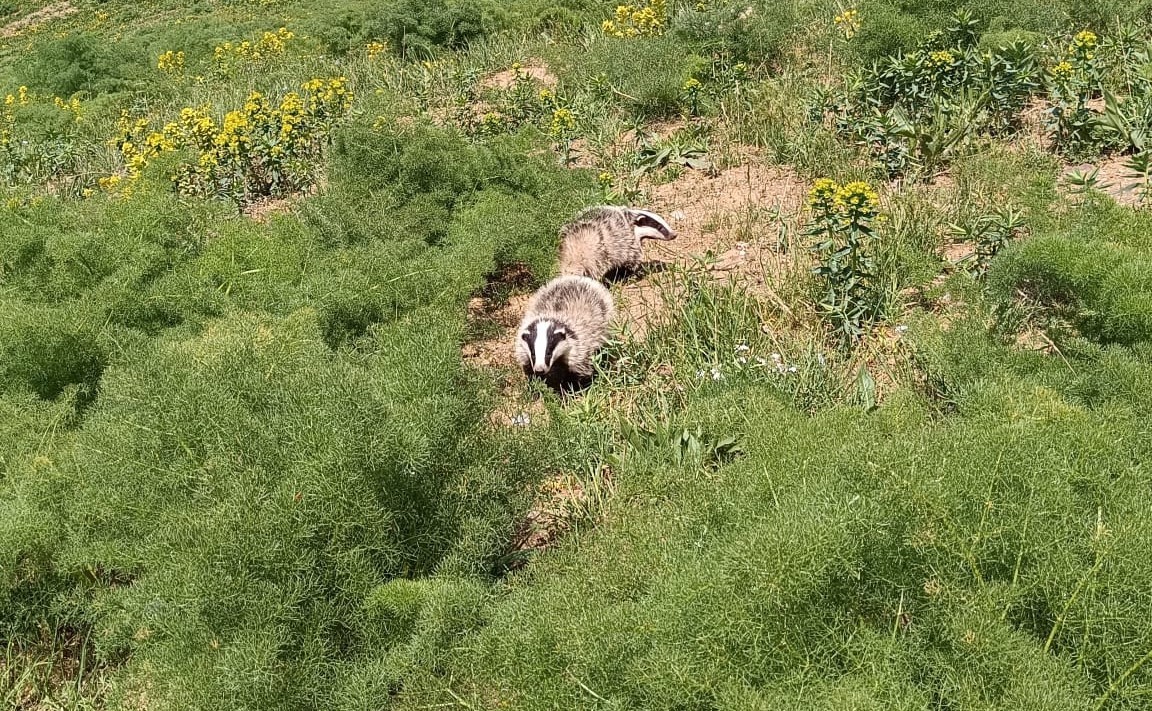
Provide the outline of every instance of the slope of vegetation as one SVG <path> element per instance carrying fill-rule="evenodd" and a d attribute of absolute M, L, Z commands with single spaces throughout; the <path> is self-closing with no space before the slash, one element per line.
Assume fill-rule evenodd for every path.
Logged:
<path fill-rule="evenodd" d="M 16 709 L 829 709 L 1145 709 L 1152 701 L 1152 425 L 1152 219 L 1149 215 L 1152 34 L 1142 2 L 665 2 L 531 1 L 36 3 L 0 2 L 0 703 Z M 614 284 L 623 318 L 589 391 L 565 398 L 522 380 L 506 351 L 523 297 L 553 274 L 558 227 L 581 206 L 627 201 L 659 209 L 683 229 L 667 269 Z M 699 197 L 711 183 L 808 196 L 805 204 Z"/>

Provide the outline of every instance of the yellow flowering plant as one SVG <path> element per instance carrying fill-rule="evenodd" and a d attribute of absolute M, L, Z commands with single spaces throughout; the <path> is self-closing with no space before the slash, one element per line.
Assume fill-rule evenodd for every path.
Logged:
<path fill-rule="evenodd" d="M 168 50 L 160 55 L 157 61 L 157 67 L 160 71 L 175 77 L 183 75 L 185 67 L 185 52 Z"/>
<path fill-rule="evenodd" d="M 225 43 L 214 48 L 213 61 L 214 70 L 218 75 L 228 76 L 241 65 L 260 65 L 284 54 L 289 43 L 295 38 L 295 34 L 284 26 L 273 32 L 264 32 L 259 39 Z"/>
<path fill-rule="evenodd" d="M 1101 91 L 1102 71 L 1097 58 L 1098 36 L 1090 30 L 1082 30 L 1075 35 L 1064 50 L 1048 68 L 1047 74 L 1051 106 L 1048 111 L 1050 127 L 1057 145 L 1065 154 L 1078 155 L 1087 152 L 1098 141 L 1094 129 L 1096 118 L 1088 103 Z"/>
<path fill-rule="evenodd" d="M 884 62 L 856 69 L 842 85 L 828 94 L 826 103 L 838 131 L 869 151 L 874 159 L 891 176 L 930 170 L 965 146 L 974 135 L 1011 133 L 1019 129 L 1023 110 L 1042 87 L 1042 72 L 1033 46 L 1017 39 L 991 50 L 980 46 L 980 23 L 966 9 L 956 12 L 945 27 L 928 35 L 915 50 L 890 57 Z"/>
<path fill-rule="evenodd" d="M 688 78 L 681 87 L 692 115 L 699 115 L 700 111 L 702 89 L 703 89 L 701 82 L 695 78 Z"/>
<path fill-rule="evenodd" d="M 52 184 L 61 191 L 79 193 L 85 178 L 76 171 L 83 159 L 78 128 L 85 110 L 79 99 L 73 98 L 66 100 L 58 96 L 37 96 L 25 86 L 20 86 L 14 92 L 5 94 L 0 102 L 0 182 L 10 184 Z M 51 131 L 43 130 L 48 123 L 53 127 Z"/>
<path fill-rule="evenodd" d="M 830 179 L 816 180 L 809 193 L 807 207 L 811 215 L 811 222 L 805 234 L 817 240 L 812 248 L 820 260 L 813 272 L 821 284 L 822 296 L 819 303 L 822 315 L 828 320 L 842 345 L 850 346 L 860 339 L 867 326 L 883 316 L 873 253 L 874 234 L 871 224 L 878 216 L 878 193 L 868 182 L 856 181 L 841 185 Z"/>
<path fill-rule="evenodd" d="M 122 116 L 119 124 L 120 136 L 116 142 L 124 164 L 124 177 L 129 184 L 137 179 L 151 160 L 165 153 L 185 151 L 195 158 L 179 165 L 173 178 L 177 191 L 188 195 L 228 197 L 239 203 L 261 196 L 283 196 L 302 189 L 311 179 L 311 166 L 325 148 L 332 128 L 349 111 L 353 96 L 344 77 L 331 79 L 314 79 L 304 83 L 301 92 L 288 92 L 276 100 L 257 92 L 250 92 L 241 108 L 226 112 L 220 121 L 216 119 L 210 106 L 182 108 L 177 120 L 167 123 L 159 130 L 150 130 L 150 121 Z M 123 179 L 106 181 L 102 186 L 123 190 Z"/>
<path fill-rule="evenodd" d="M 507 88 L 494 90 L 493 104 L 497 112 L 502 118 L 497 132 L 511 130 L 523 125 L 536 122 L 545 117 L 550 118 L 553 110 L 560 107 L 560 101 L 553 90 L 546 86 L 542 86 L 524 67 L 520 62 L 513 62 L 510 67 L 512 81 Z M 491 133 L 489 129 L 496 128 L 490 122 L 486 124 L 479 127 Z"/>
<path fill-rule="evenodd" d="M 668 14 L 666 0 L 648 0 L 638 5 L 623 5 L 617 6 L 613 18 L 604 20 L 602 24 L 602 31 L 608 36 L 620 38 L 628 38 L 642 36 L 652 36 L 662 34 L 668 22 Z"/>
<path fill-rule="evenodd" d="M 858 10 L 854 8 L 849 8 L 838 14 L 833 19 L 834 24 L 840 31 L 846 40 L 849 40 L 859 32 L 861 26 L 861 22 Z"/>

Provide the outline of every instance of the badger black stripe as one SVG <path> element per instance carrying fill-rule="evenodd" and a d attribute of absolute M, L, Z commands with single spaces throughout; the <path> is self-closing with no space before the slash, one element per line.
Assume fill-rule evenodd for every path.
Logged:
<path fill-rule="evenodd" d="M 556 347 L 561 341 L 570 336 L 566 334 L 567 330 L 567 326 L 561 323 L 555 323 L 553 330 L 549 331 L 546 352 L 546 361 L 550 366 L 553 361 L 553 354 Z"/>
<path fill-rule="evenodd" d="M 535 366 L 535 346 L 537 334 L 540 325 L 540 321 L 533 321 L 527 328 L 527 330 L 523 333 L 522 338 L 525 342 L 527 346 L 529 355 L 529 361 Z"/>

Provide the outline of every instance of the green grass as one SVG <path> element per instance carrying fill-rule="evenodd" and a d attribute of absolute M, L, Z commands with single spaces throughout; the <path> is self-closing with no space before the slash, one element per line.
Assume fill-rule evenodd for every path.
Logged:
<path fill-rule="evenodd" d="M 0 586 L 0 700 L 17 709 L 760 709 L 1144 709 L 1152 696 L 1152 528 L 1148 523 L 1152 350 L 1149 215 L 1097 193 L 1068 196 L 1055 147 L 973 117 L 968 142 L 899 181 L 825 111 L 860 66 L 915 47 L 958 8 L 923 2 L 860 4 L 860 33 L 847 39 L 833 19 L 848 6 L 816 1 L 671 3 L 663 34 L 619 40 L 600 31 L 617 4 L 590 0 L 547 2 L 122 2 L 110 0 L 0 40 L 0 122 Z M 493 312 L 553 274 L 559 225 L 583 206 L 609 200 L 651 201 L 652 192 L 704 179 L 685 166 L 653 166 L 653 145 L 678 147 L 723 169 L 754 163 L 811 179 L 871 180 L 881 193 L 873 256 L 884 318 L 852 348 L 839 348 L 821 315 L 806 212 L 755 205 L 715 215 L 707 229 L 774 248 L 763 283 L 747 289 L 718 282 L 707 257 L 648 278 L 665 308 L 649 311 L 644 332 L 615 331 L 589 390 L 566 398 L 523 384 L 512 363 L 476 364 L 460 356 L 470 341 L 511 340 L 495 321 L 470 319 L 479 296 Z M 150 157 L 136 178 L 118 121 L 150 120 L 135 142 L 202 105 L 219 125 L 255 91 L 278 100 L 310 79 L 348 78 L 352 107 L 290 167 L 304 188 L 274 201 L 227 188 L 214 195 L 177 195 L 171 177 L 202 152 L 188 148 Z M 1099 85 L 1117 89 L 1146 69 L 1141 3 L 1029 3 L 964 3 L 978 23 L 974 47 L 992 50 L 1013 36 L 1032 40 L 1042 70 L 1087 26 L 1101 34 Z M 1024 226 L 981 276 L 946 265 L 940 253 L 954 225 L 970 225 L 1004 206 L 1020 212 Z M 294 33 L 281 52 L 220 67 L 213 50 L 286 27 Z M 556 541 L 539 551 L 517 545 L 542 512 L 562 511 Z M 503 90 L 490 79 L 516 62 L 550 72 Z M 167 50 L 185 52 L 183 74 L 156 67 Z M 5 25 L 39 6 L 0 2 Z M 491 415 L 524 406 L 511 427 Z M 1118 149 L 1089 136 L 1088 154 Z"/>

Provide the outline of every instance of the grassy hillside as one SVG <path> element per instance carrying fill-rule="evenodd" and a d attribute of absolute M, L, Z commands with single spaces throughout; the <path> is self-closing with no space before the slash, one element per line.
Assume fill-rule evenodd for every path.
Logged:
<path fill-rule="evenodd" d="M 0 4 L 0 703 L 16 709 L 759 709 L 1137 710 L 1152 706 L 1152 271 L 1152 29 L 1142 2 L 663 2 L 404 0 L 400 2 L 12 2 Z M 614 282 L 620 317 L 588 391 L 565 397 L 523 380 L 508 351 L 527 294 L 554 274 L 558 227 L 584 205 L 631 202 L 666 214 L 680 236 L 646 249 L 658 265 Z"/>

